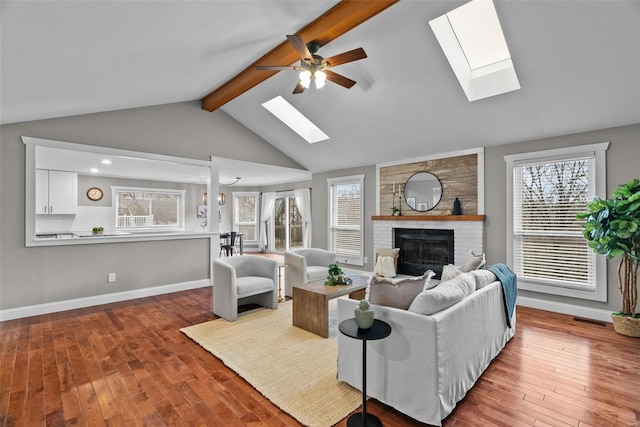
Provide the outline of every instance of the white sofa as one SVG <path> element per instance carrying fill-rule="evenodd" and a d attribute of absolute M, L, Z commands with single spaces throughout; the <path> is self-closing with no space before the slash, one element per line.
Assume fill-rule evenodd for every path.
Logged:
<path fill-rule="evenodd" d="M 494 281 L 472 293 L 453 305 L 431 315 L 425 315 L 405 310 L 371 304 L 376 318 L 386 321 L 392 328 L 392 335 L 382 340 L 368 342 L 367 361 L 367 395 L 376 399 L 421 422 L 439 426 L 454 408 L 515 333 L 515 309 L 511 319 L 511 327 L 507 326 L 501 283 Z M 339 334 L 338 339 L 338 379 L 361 390 L 362 378 L 362 342 Z M 338 321 L 354 317 L 354 310 L 359 301 L 338 299 Z"/>

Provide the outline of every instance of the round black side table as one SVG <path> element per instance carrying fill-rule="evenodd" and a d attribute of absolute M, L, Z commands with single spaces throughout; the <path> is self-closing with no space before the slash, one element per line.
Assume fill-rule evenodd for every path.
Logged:
<path fill-rule="evenodd" d="M 366 359 L 367 341 L 378 340 L 388 337 L 391 333 L 391 326 L 387 323 L 381 320 L 375 319 L 373 325 L 368 329 L 359 329 L 354 317 L 340 322 L 339 327 L 339 331 L 346 336 L 356 339 L 362 340 L 363 349 L 362 352 L 363 357 L 362 370 L 362 393 L 363 397 L 362 408 L 362 412 L 352 414 L 347 421 L 347 427 L 375 427 L 382 426 L 381 422 L 374 414 L 367 414 L 366 409 L 366 402 L 367 398 L 366 389 Z"/>

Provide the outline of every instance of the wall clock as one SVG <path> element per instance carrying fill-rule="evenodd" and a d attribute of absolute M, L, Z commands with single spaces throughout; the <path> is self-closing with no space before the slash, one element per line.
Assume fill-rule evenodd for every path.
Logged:
<path fill-rule="evenodd" d="M 96 187 L 92 187 L 87 190 L 87 196 L 90 200 L 94 201 L 98 201 L 102 199 L 103 195 L 103 191 L 100 188 Z"/>

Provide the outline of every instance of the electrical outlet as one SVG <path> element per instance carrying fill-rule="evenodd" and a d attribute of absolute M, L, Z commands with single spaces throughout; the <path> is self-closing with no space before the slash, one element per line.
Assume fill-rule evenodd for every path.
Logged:
<path fill-rule="evenodd" d="M 116 282 L 116 273 L 109 273 L 108 276 L 108 282 L 111 283 Z"/>
<path fill-rule="evenodd" d="M 368 261 L 368 257 L 364 257 L 364 263 L 366 264 Z"/>

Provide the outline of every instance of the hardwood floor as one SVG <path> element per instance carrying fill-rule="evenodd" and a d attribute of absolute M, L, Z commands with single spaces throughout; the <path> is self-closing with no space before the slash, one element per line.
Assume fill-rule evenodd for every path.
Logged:
<path fill-rule="evenodd" d="M 298 426 L 297 422 L 264 398 L 231 370 L 180 332 L 180 328 L 216 318 L 211 312 L 211 289 L 203 288 L 177 293 L 0 323 L 0 426 L 165 426 Z M 445 422 L 444 426 L 640 426 L 640 339 L 622 337 L 614 332 L 610 323 L 606 327 L 574 321 L 572 317 L 519 307 L 516 335 Z M 424 426 L 419 423 L 372 399 L 366 408 L 381 419 L 385 426 Z"/>

